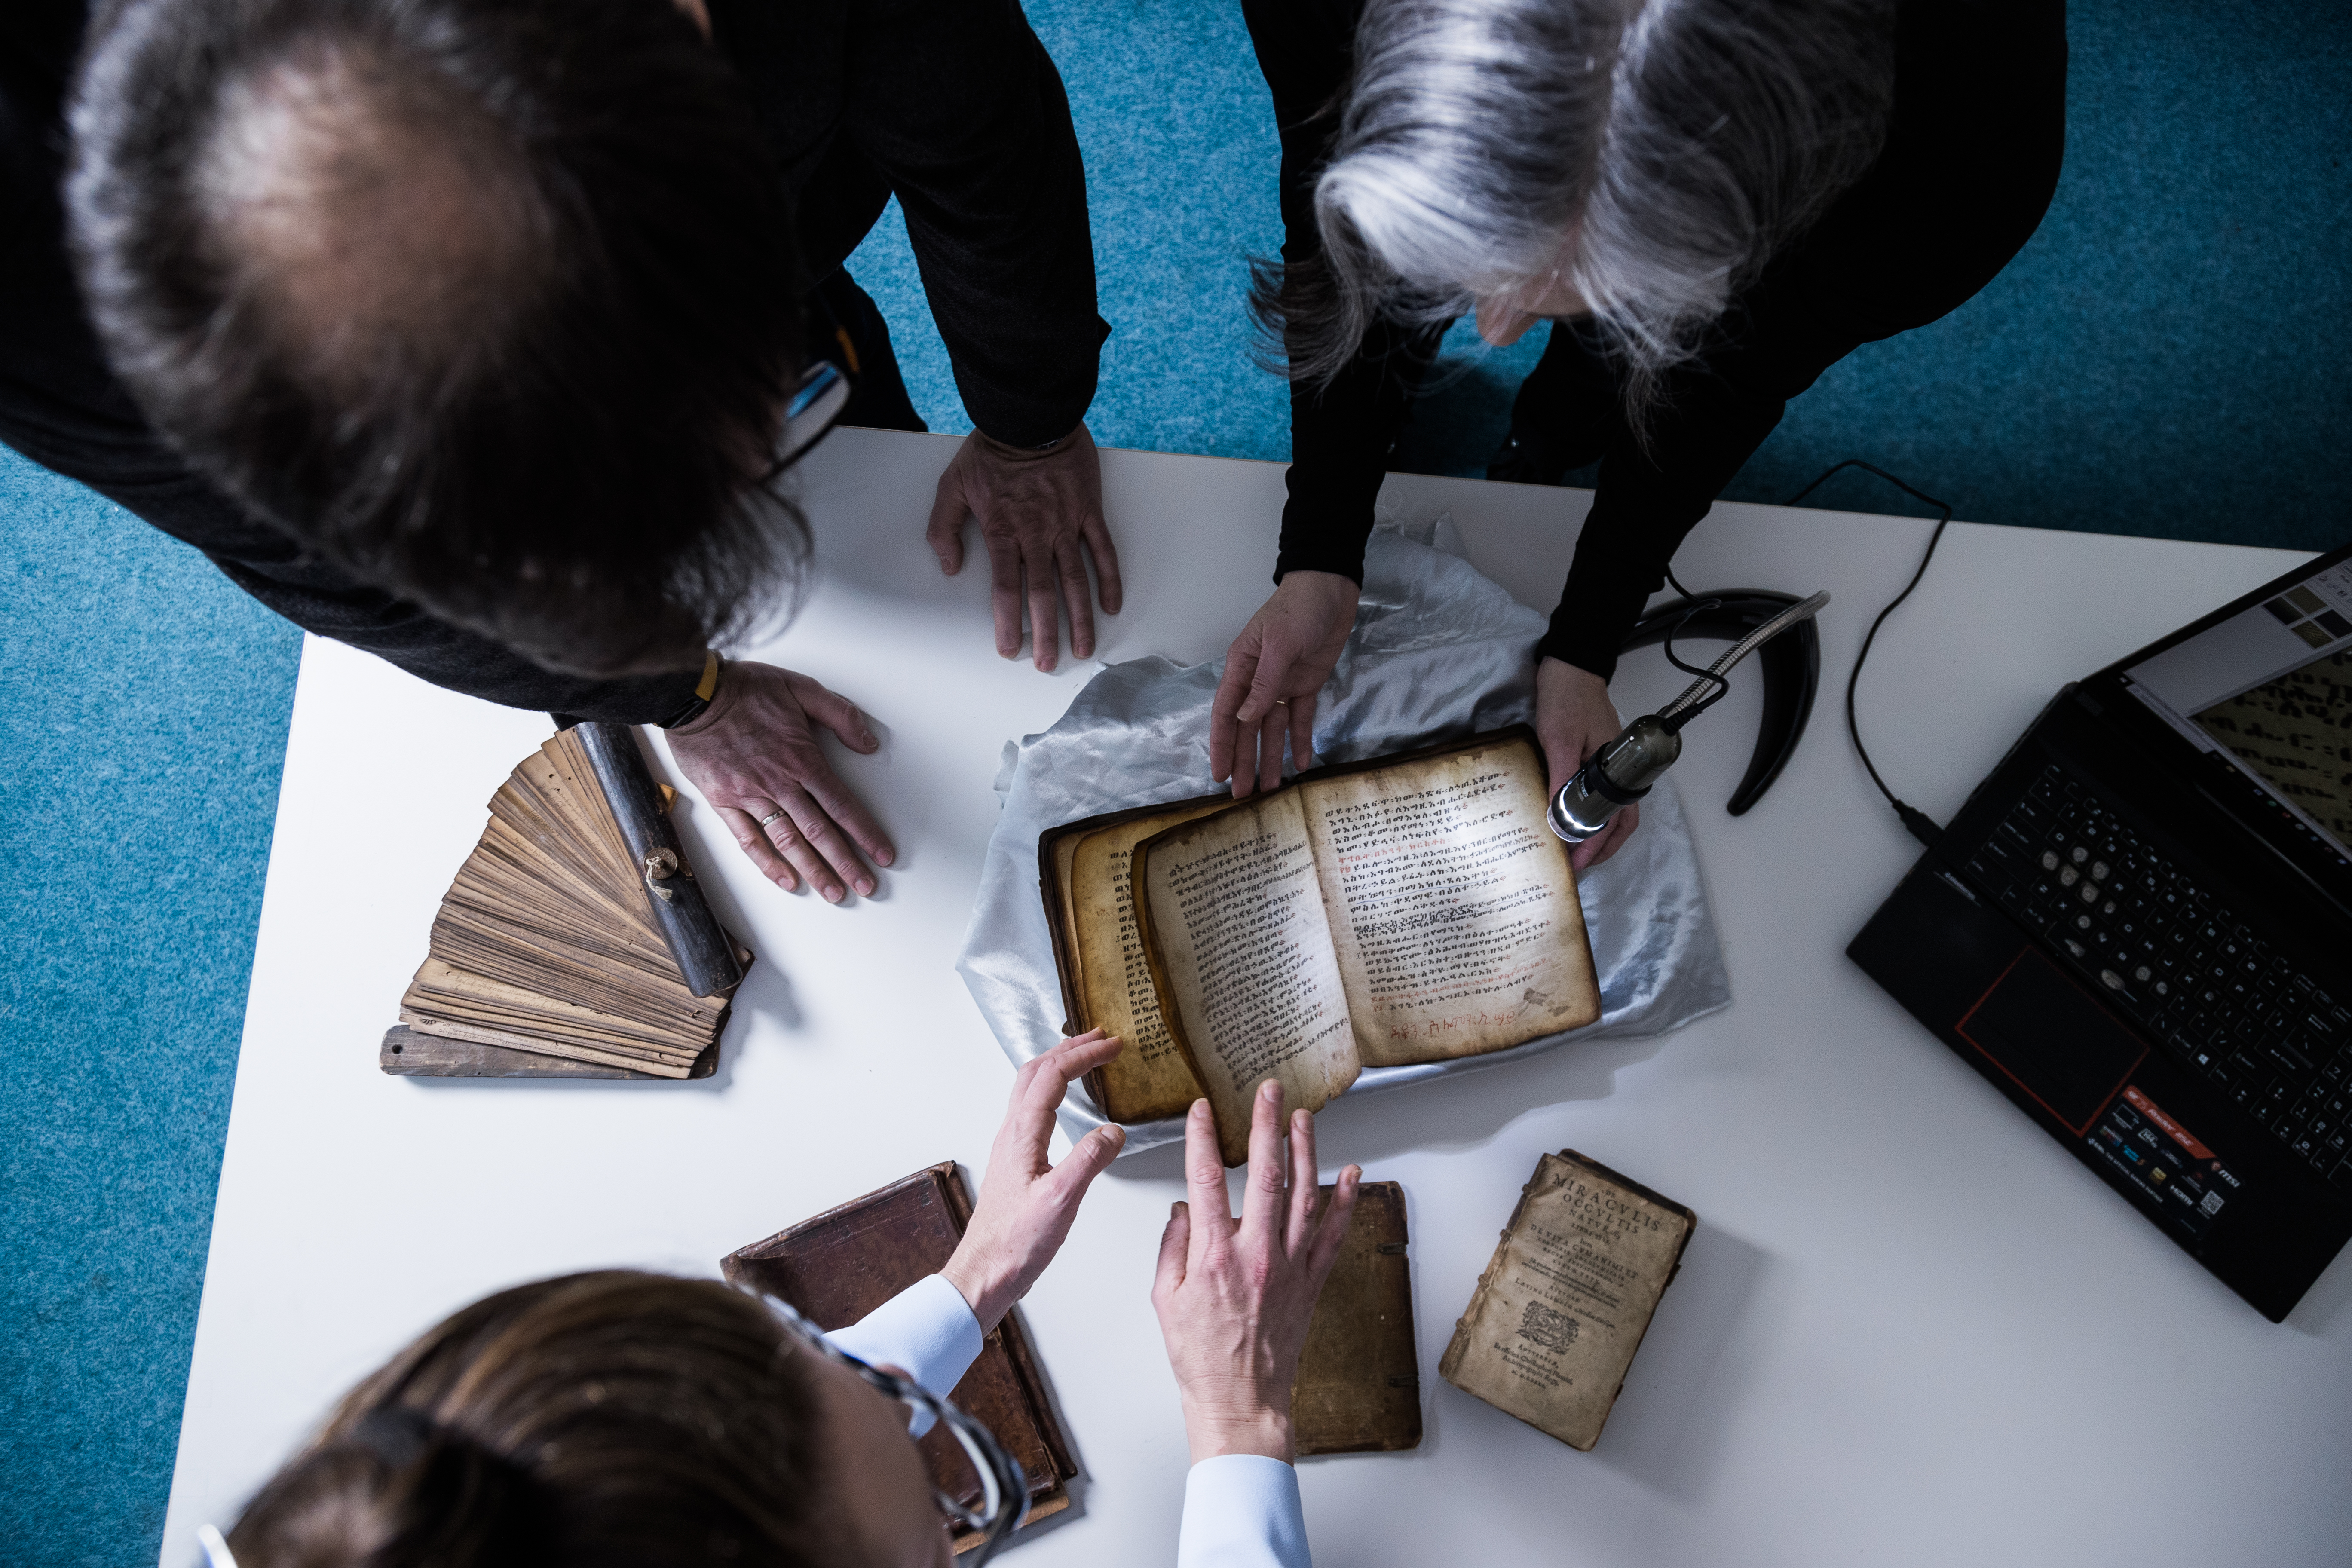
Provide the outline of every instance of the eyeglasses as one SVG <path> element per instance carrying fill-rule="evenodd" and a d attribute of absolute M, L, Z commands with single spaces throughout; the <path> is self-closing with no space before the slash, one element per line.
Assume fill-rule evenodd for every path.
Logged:
<path fill-rule="evenodd" d="M 797 1339 L 818 1355 L 850 1369 L 871 1387 L 946 1428 L 961 1448 L 976 1479 L 980 1506 L 968 1508 L 961 1498 L 935 1486 L 933 1499 L 947 1522 L 958 1531 L 980 1534 L 982 1540 L 967 1562 L 974 1568 L 988 1562 L 1012 1532 L 1025 1510 L 1029 1486 L 1021 1466 L 987 1427 L 961 1408 L 908 1379 L 870 1365 L 837 1348 L 812 1323 L 782 1300 L 760 1292 L 760 1298 Z"/>
<path fill-rule="evenodd" d="M 1023 1468 L 986 1426 L 950 1401 L 942 1399 L 910 1380 L 870 1365 L 835 1346 L 824 1333 L 789 1304 L 773 1296 L 753 1291 L 798 1342 L 815 1354 L 852 1370 L 868 1385 L 950 1432 L 970 1466 L 979 1505 L 969 1508 L 960 1496 L 934 1487 L 933 1499 L 946 1523 L 958 1531 L 982 1537 L 968 1563 L 973 1568 L 988 1563 L 1013 1531 L 1025 1510 L 1029 1489 Z M 220 1531 L 209 1523 L 200 1526 L 196 1534 L 210 1568 L 237 1568 L 236 1561 Z"/>
<path fill-rule="evenodd" d="M 772 481 L 814 447 L 838 420 L 853 391 L 852 378 L 831 361 L 820 358 L 807 365 L 787 402 L 776 454 L 766 478 Z"/>

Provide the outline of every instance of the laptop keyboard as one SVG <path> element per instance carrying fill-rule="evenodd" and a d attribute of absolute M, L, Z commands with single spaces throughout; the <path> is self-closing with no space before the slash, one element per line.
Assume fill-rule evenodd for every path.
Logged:
<path fill-rule="evenodd" d="M 2211 1079 L 2302 1159 L 2346 1193 L 2352 1188 L 2352 1013 L 2252 932 L 2231 910 L 2141 838 L 2093 795 L 2052 764 L 2006 816 L 1968 868 L 1999 903 L 2071 961 L 2094 991 L 2192 1069 Z"/>

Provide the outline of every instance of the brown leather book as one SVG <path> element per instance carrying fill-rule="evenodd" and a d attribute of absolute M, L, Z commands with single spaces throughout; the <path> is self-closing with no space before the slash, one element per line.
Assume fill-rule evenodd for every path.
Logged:
<path fill-rule="evenodd" d="M 727 1279 L 776 1295 L 827 1332 L 851 1324 L 949 1261 L 971 1215 L 971 1199 L 954 1163 L 946 1161 L 730 1254 L 720 1263 Z M 950 1398 L 989 1428 L 1021 1465 L 1029 1481 L 1031 1501 L 1023 1526 L 1069 1507 L 1068 1480 L 1078 1472 L 1017 1316 L 1011 1312 L 986 1338 L 980 1355 Z M 951 1434 L 936 1426 L 919 1444 L 943 1490 L 970 1471 Z M 975 1532 L 956 1542 L 960 1552 L 980 1543 Z M 974 1482 L 963 1500 L 978 1501 Z"/>
<path fill-rule="evenodd" d="M 667 816 L 664 799 L 627 726 L 585 723 L 556 735 L 521 763 L 490 800 L 490 820 L 445 898 L 433 925 L 429 954 L 401 1002 L 401 1025 L 383 1040 L 381 1068 L 398 1075 L 702 1078 L 713 1070 L 731 994 L 750 957 L 719 928 Z"/>
<path fill-rule="evenodd" d="M 1693 1211 L 1572 1151 L 1540 1159 L 1461 1319 L 1438 1370 L 1448 1382 L 1580 1451 L 1593 1447 L 1664 1289 L 1675 1276 L 1696 1222 Z"/>
<path fill-rule="evenodd" d="M 1088 1078 L 1089 1091 L 1110 1120 L 1139 1122 L 1180 1114 L 1195 1097 L 1210 1099 L 1227 1165 L 1245 1158 L 1250 1095 L 1269 1076 L 1283 1082 L 1289 1105 L 1315 1111 L 1366 1068 L 1445 1060 L 1497 1051 L 1592 1023 L 1601 1016 L 1599 991 L 1567 847 L 1549 831 L 1546 765 L 1532 729 L 1522 725 L 1425 751 L 1307 771 L 1274 791 L 1243 801 L 1200 799 L 1086 819 L 1040 836 L 1040 880 L 1071 1033 L 1100 1026 L 1126 1042 L 1118 1058 Z"/>
<path fill-rule="evenodd" d="M 1294 1438 L 1300 1456 L 1412 1449 L 1419 1445 L 1423 1433 L 1403 1193 L 1396 1182 L 1362 1183 L 1343 1248 L 1316 1307 L 1293 1393 Z M 1334 1189 L 1323 1188 L 1328 1204 Z"/>

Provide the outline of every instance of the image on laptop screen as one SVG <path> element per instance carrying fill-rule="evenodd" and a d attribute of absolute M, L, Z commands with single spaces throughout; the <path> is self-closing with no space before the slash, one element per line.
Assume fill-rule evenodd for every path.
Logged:
<path fill-rule="evenodd" d="M 2228 760 L 2300 818 L 2352 854 L 2352 562 L 2315 573 L 2293 587 L 2125 670 L 2134 695 L 2197 748 Z"/>

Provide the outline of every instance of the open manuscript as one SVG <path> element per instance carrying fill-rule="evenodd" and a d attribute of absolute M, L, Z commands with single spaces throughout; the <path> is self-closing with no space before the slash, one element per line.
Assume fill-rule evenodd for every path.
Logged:
<path fill-rule="evenodd" d="M 1107 1116 L 1126 1122 L 1172 1116 L 1204 1093 L 1214 1110 L 1225 1163 L 1245 1158 L 1250 1092 L 1267 1077 L 1282 1081 L 1289 1106 L 1314 1110 L 1348 1088 L 1364 1068 L 1422 1063 L 1497 1051 L 1596 1021 L 1601 1000 L 1567 848 L 1548 830 L 1545 764 L 1531 731 L 1522 726 L 1436 751 L 1308 772 L 1274 792 L 1237 803 L 1222 796 L 1088 819 L 1045 836 L 1040 868 L 1073 1030 L 1101 1027 L 1127 1042 L 1119 1057 L 1088 1081 Z"/>

